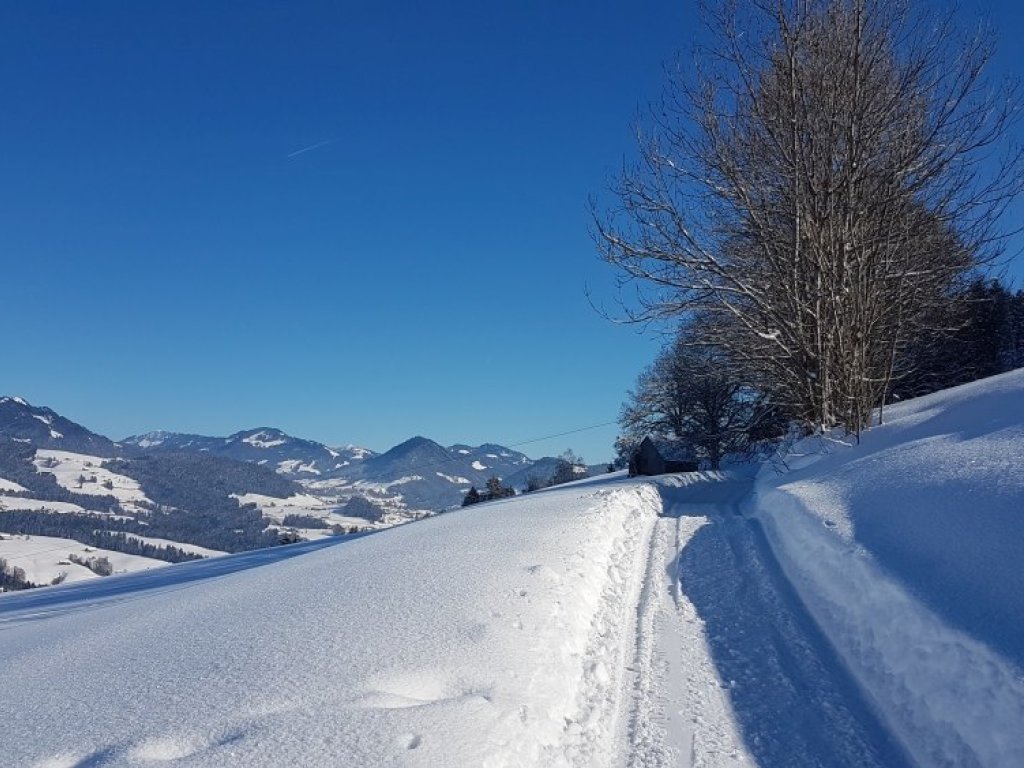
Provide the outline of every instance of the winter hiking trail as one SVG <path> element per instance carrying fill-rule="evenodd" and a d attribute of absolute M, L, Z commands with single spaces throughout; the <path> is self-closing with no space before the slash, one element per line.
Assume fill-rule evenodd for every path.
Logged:
<path fill-rule="evenodd" d="M 658 484 L 665 508 L 653 531 L 645 584 L 637 609 L 637 642 L 628 697 L 631 709 L 620 728 L 625 757 L 621 764 L 634 768 L 673 766 L 859 766 L 910 766 L 902 748 L 877 716 L 782 574 L 757 521 L 739 514 L 739 503 L 751 492 L 751 480 L 714 473 L 664 478 Z"/>

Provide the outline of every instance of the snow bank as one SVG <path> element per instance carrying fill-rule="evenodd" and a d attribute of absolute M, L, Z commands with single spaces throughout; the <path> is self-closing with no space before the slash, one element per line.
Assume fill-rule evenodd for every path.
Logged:
<path fill-rule="evenodd" d="M 901 404 L 888 411 L 887 423 L 864 434 L 860 445 L 804 441 L 791 471 L 778 475 L 768 466 L 759 476 L 753 506 L 790 580 L 841 656 L 909 750 L 922 765 L 1024 766 L 1024 568 L 1024 371 L 1017 371 Z"/>
<path fill-rule="evenodd" d="M 5 684 L 0 703 L 0 752 L 11 765 L 147 764 L 154 760 L 186 759 L 188 765 L 602 766 L 611 764 L 626 662 L 634 647 L 635 610 L 660 497 L 650 485 L 603 481 L 480 505 L 361 538 L 270 565 L 47 618 L 4 624 L 0 655 Z M 231 556 L 203 563 L 231 565 Z"/>

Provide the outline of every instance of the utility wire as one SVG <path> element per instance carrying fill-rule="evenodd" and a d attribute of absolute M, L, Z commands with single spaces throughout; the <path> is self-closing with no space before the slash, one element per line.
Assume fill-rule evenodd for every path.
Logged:
<path fill-rule="evenodd" d="M 513 443 L 498 443 L 507 448 L 514 448 L 591 430 L 616 424 L 616 420 L 601 423 L 525 440 Z M 423 470 L 441 466 L 453 462 L 460 461 L 461 457 L 456 455 L 452 455 L 445 458 L 420 464 L 409 465 L 409 470 Z M 353 483 L 362 480 L 384 477 L 385 472 L 376 472 L 354 479 Z"/>

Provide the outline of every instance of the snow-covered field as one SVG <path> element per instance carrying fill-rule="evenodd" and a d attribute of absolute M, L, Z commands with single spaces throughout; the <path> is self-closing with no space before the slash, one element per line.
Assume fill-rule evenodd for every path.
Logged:
<path fill-rule="evenodd" d="M 15 482 L 0 477 L 0 492 L 18 493 L 27 492 L 27 489 Z"/>
<path fill-rule="evenodd" d="M 0 598 L 1 755 L 5 764 L 30 766 L 141 765 L 162 762 L 192 766 L 752 766 L 976 766 L 1016 768 L 1024 764 L 1024 571 L 1024 492 L 1024 371 L 899 405 L 856 446 L 821 439 L 796 446 L 783 473 L 691 473 L 650 482 L 612 475 L 461 510 L 361 537 L 309 542 Z"/>
<path fill-rule="evenodd" d="M 60 502 L 36 499 L 27 497 L 0 495 L 0 513 L 4 510 L 25 511 L 45 511 L 59 513 L 66 513 L 87 514 L 86 510 L 79 505 L 68 502 Z"/>
<path fill-rule="evenodd" d="M 128 573 L 167 566 L 167 562 L 145 557 L 131 555 L 95 547 L 88 547 L 74 540 L 56 537 L 19 535 L 0 533 L 0 559 L 6 560 L 9 566 L 23 568 L 28 580 L 36 584 L 47 585 L 63 573 L 66 583 L 103 578 L 85 566 L 70 561 L 68 556 L 74 554 L 83 559 L 106 557 L 110 562 L 115 573 Z"/>
<path fill-rule="evenodd" d="M 440 516 L 333 546 L 274 565 L 192 583 L 184 589 L 155 590 L 93 609 L 2 623 L 5 694 L 0 699 L 0 751 L 11 765 L 145 764 L 178 758 L 191 765 L 605 765 L 612 754 L 625 664 L 634 644 L 632 628 L 648 536 L 661 502 L 649 485 L 571 487 Z M 0 598 L 0 612 L 16 609 L 15 598 Z M 39 728 L 38 713 L 44 709 L 51 727 Z M 231 555 L 208 563 L 230 567 Z"/>
<path fill-rule="evenodd" d="M 224 555 L 224 551 L 206 548 L 198 545 L 190 544 L 162 538 L 145 536 L 132 533 L 127 535 L 128 539 L 133 539 L 159 547 L 174 547 L 186 552 L 199 555 L 203 557 L 212 557 Z"/>
<path fill-rule="evenodd" d="M 373 529 L 382 525 L 362 518 L 347 516 L 337 513 L 340 504 L 308 494 L 296 494 L 287 498 L 279 498 L 253 493 L 231 495 L 240 505 L 255 504 L 265 518 L 276 524 L 269 527 L 279 528 L 285 516 L 295 514 L 323 519 L 329 525 L 339 525 L 345 528 Z M 331 529 L 296 529 L 300 534 L 312 538 L 331 535 Z"/>
<path fill-rule="evenodd" d="M 136 480 L 104 469 L 101 465 L 107 460 L 100 457 L 58 450 L 38 449 L 34 461 L 37 471 L 53 474 L 57 482 L 63 487 L 76 493 L 90 495 L 107 495 L 115 497 L 125 510 L 136 509 L 139 503 L 152 504 L 151 500 L 147 498 Z"/>
<path fill-rule="evenodd" d="M 292 514 L 301 514 L 319 517 L 325 517 L 330 513 L 332 506 L 323 500 L 309 494 L 296 494 L 287 498 L 280 498 L 254 493 L 245 494 L 231 494 L 231 497 L 237 499 L 239 505 L 252 504 L 256 505 L 264 517 L 280 522 L 285 515 Z"/>

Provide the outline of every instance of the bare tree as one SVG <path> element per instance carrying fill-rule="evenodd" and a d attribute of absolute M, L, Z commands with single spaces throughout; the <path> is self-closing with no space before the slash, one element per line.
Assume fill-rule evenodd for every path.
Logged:
<path fill-rule="evenodd" d="M 595 210 L 596 239 L 603 258 L 619 269 L 623 283 L 639 283 L 642 305 L 628 314 L 634 320 L 664 319 L 696 311 L 713 318 L 703 342 L 721 346 L 747 373 L 779 393 L 793 413 L 808 423 L 862 428 L 891 385 L 902 350 L 919 332 L 941 330 L 953 315 L 945 310 L 966 274 L 998 256 L 1000 240 L 993 225 L 1024 182 L 1022 154 L 1014 148 L 992 165 L 980 162 L 1005 139 L 1020 103 L 1014 88 L 992 89 L 983 75 L 992 53 L 990 35 L 960 36 L 950 14 L 940 17 L 906 0 L 752 0 L 721 3 L 707 13 L 716 44 L 697 59 L 695 74 L 677 70 L 653 119 L 653 131 L 640 137 L 640 161 L 622 174 L 616 190 L 622 205 L 606 214 Z"/>
<path fill-rule="evenodd" d="M 736 377 L 738 372 L 722 349 L 699 343 L 706 333 L 700 326 L 690 326 L 682 329 L 662 351 L 651 366 L 641 373 L 620 414 L 622 450 L 628 453 L 648 434 L 677 440 L 687 445 L 697 457 L 707 460 L 712 469 L 718 469 L 725 455 L 745 452 L 750 445 L 776 425 L 781 432 L 785 428 L 765 394 Z"/>

